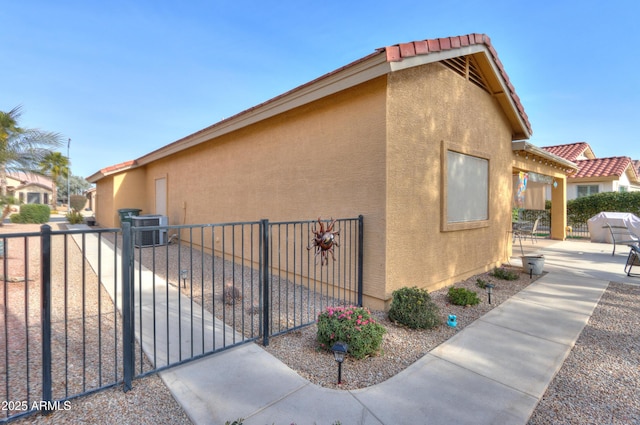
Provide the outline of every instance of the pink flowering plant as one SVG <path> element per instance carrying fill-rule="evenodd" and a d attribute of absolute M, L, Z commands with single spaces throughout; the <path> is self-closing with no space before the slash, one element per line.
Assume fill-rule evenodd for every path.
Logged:
<path fill-rule="evenodd" d="M 335 342 L 341 341 L 348 344 L 348 353 L 358 360 L 378 353 L 386 329 L 380 324 L 376 322 L 367 308 L 354 306 L 345 307 L 328 307 L 318 316 L 317 327 L 317 338 L 320 348 L 330 350 Z"/>

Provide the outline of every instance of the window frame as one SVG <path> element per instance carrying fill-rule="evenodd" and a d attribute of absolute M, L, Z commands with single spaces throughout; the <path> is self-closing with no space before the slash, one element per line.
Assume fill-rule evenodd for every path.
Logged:
<path fill-rule="evenodd" d="M 441 146 L 441 231 L 445 232 L 475 229 L 489 227 L 491 216 L 491 198 L 492 194 L 491 185 L 491 177 L 492 155 L 486 152 L 464 146 L 459 144 L 448 142 L 443 140 Z M 448 193 L 449 185 L 448 181 L 449 177 L 449 165 L 448 160 L 449 156 L 449 152 L 453 152 L 487 161 L 487 168 L 486 219 L 457 222 L 448 222 L 448 209 L 449 197 Z"/>
<path fill-rule="evenodd" d="M 599 193 L 600 193 L 600 185 L 598 184 L 578 184 L 576 187 L 576 198 L 579 198 L 593 195 Z M 582 188 L 587 188 L 588 193 L 586 194 L 580 194 L 580 189 Z M 597 191 L 596 192 L 592 192 L 591 188 L 593 188 L 595 187 Z"/>

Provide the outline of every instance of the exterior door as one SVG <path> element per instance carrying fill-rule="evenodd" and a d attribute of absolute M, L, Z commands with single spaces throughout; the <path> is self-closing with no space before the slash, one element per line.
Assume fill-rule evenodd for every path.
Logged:
<path fill-rule="evenodd" d="M 155 180 L 155 214 L 160 215 L 167 216 L 167 191 L 166 178 L 160 178 Z"/>

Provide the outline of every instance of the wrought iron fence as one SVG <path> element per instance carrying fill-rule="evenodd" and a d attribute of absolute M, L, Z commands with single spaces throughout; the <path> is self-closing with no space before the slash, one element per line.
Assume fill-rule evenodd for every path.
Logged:
<path fill-rule="evenodd" d="M 537 230 L 537 235 L 541 237 L 549 237 L 551 232 L 551 217 L 550 210 L 519 210 L 519 219 L 527 221 L 534 222 L 536 218 L 540 218 L 539 224 Z M 586 222 L 576 222 L 570 221 L 566 224 L 571 227 L 571 231 L 567 235 L 568 238 L 589 238 L 590 236 L 589 230 Z"/>
<path fill-rule="evenodd" d="M 91 238 L 85 233 L 74 231 L 51 232 L 50 226 L 43 226 L 41 232 L 6 234 L 0 235 L 2 243 L 2 269 L 0 305 L 2 312 L 0 319 L 0 374 L 3 378 L 0 384 L 0 400 L 4 401 L 1 421 L 35 410 L 56 408 L 58 402 L 115 385 L 122 381 L 122 321 L 119 312 L 108 296 L 109 285 L 118 285 L 117 281 L 108 283 L 103 268 L 92 269 L 84 254 L 96 248 L 99 254 L 101 244 L 91 245 L 91 239 L 102 241 L 106 235 L 117 230 L 94 230 Z"/>
<path fill-rule="evenodd" d="M 0 421 L 4 422 L 38 410 L 52 409 L 75 397 L 122 384 L 125 390 L 131 388 L 133 379 L 240 344 L 258 340 L 266 345 L 272 336 L 314 323 L 318 314 L 328 306 L 362 304 L 362 263 L 363 221 L 361 217 L 336 220 L 335 229 L 339 234 L 333 257 L 325 265 L 309 246 L 314 221 L 283 222 L 271 223 L 267 221 L 181 226 L 132 226 L 125 222 L 122 229 L 97 229 L 53 230 L 44 225 L 39 232 L 0 235 L 2 259 L 0 333 L 0 377 L 0 400 L 13 401 L 3 409 Z"/>

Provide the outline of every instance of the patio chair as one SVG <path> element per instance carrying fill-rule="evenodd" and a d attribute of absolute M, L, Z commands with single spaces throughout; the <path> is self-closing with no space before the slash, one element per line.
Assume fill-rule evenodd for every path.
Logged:
<path fill-rule="evenodd" d="M 613 245 L 613 249 L 612 256 L 615 255 L 616 245 L 622 245 L 635 246 L 637 247 L 640 243 L 640 238 L 631 232 L 626 225 L 612 225 L 607 222 L 603 228 L 607 228 L 610 232 L 611 237 Z"/>
<path fill-rule="evenodd" d="M 630 245 L 630 250 L 625 266 L 624 270 L 627 276 L 636 277 L 640 276 L 640 273 L 631 273 L 632 268 L 635 266 L 640 266 L 640 247 L 637 245 Z"/>
<path fill-rule="evenodd" d="M 520 234 L 526 239 L 527 235 L 531 238 L 532 242 L 533 243 L 537 242 L 537 235 L 536 235 L 538 224 L 539 226 L 540 217 L 536 218 L 536 219 L 531 227 L 527 227 L 520 229 Z"/>

